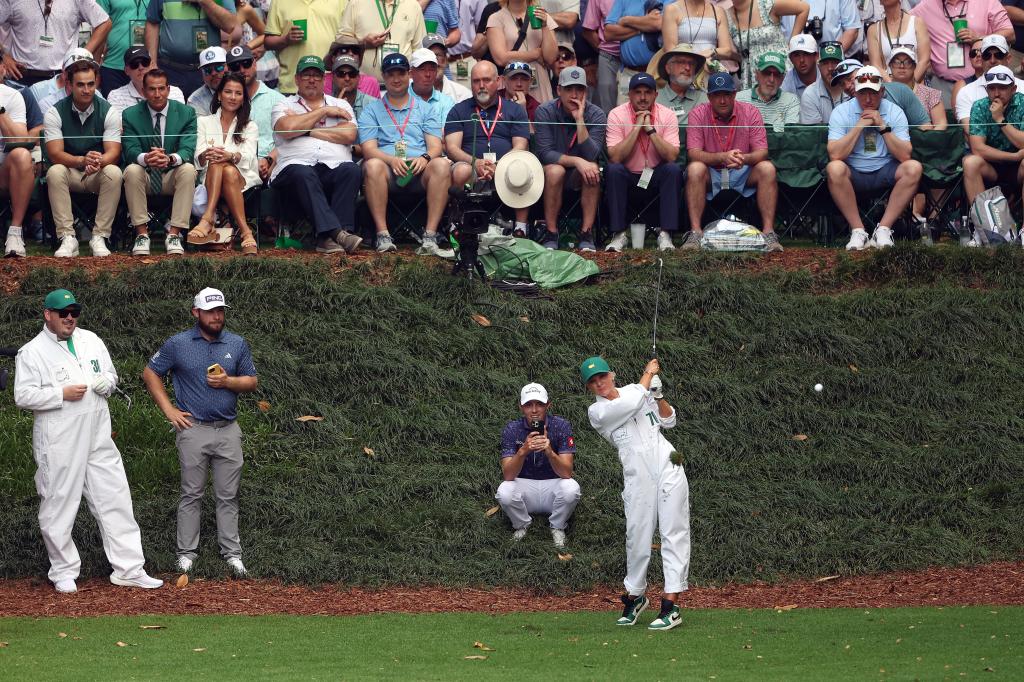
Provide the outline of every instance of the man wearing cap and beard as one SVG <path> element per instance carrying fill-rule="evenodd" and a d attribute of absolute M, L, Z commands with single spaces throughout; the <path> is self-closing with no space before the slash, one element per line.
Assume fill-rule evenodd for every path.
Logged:
<path fill-rule="evenodd" d="M 1003 65 L 991 68 L 980 80 L 986 84 L 987 97 L 974 102 L 971 110 L 969 142 L 972 154 L 965 156 L 963 160 L 964 183 L 969 205 L 988 185 L 1005 184 L 1020 187 L 1024 184 L 1024 131 L 1024 94 L 1019 92 L 1010 68 Z"/>
<path fill-rule="evenodd" d="M 846 250 L 860 250 L 870 247 L 883 248 L 893 246 L 892 229 L 894 222 L 903 212 L 916 193 L 922 173 L 922 164 L 911 158 L 912 149 L 907 118 L 899 107 L 885 99 L 882 75 L 874 66 L 860 68 L 854 75 L 856 98 L 843 102 L 834 109 L 829 120 L 828 143 L 829 162 L 825 169 L 830 193 L 836 206 L 851 227 L 851 235 Z M 883 216 L 869 241 L 857 204 L 857 194 L 882 191 L 892 188 Z"/>
<path fill-rule="evenodd" d="M 274 171 L 278 156 L 275 147 L 274 128 L 272 116 L 276 106 L 285 100 L 285 96 L 257 79 L 257 71 L 256 60 L 250 48 L 245 44 L 232 47 L 227 56 L 227 66 L 229 71 L 242 73 L 250 101 L 250 119 L 256 123 L 259 130 L 258 151 L 258 168 L 260 179 L 266 182 Z"/>
<path fill-rule="evenodd" d="M 126 109 L 146 99 L 144 80 L 145 74 L 155 68 L 148 52 L 142 47 L 130 47 L 125 54 L 124 72 L 129 77 L 130 82 L 109 92 L 106 98 L 110 105 L 122 112 Z M 169 85 L 167 99 L 185 104 L 185 98 L 181 89 L 173 85 Z"/>
<path fill-rule="evenodd" d="M 225 330 L 226 296 L 217 289 L 205 288 L 194 297 L 191 313 L 196 326 L 169 338 L 151 358 L 143 373 L 143 381 L 158 407 L 177 432 L 176 443 L 179 455 L 182 491 L 177 514 L 177 569 L 188 574 L 197 558 L 200 535 L 201 502 L 205 491 L 208 471 L 212 470 L 218 540 L 221 554 L 236 577 L 248 575 L 242 560 L 238 526 L 240 481 L 243 465 L 241 432 L 236 420 L 238 394 L 254 392 L 259 382 L 248 343 L 240 336 Z M 171 402 L 164 387 L 164 378 L 171 371 L 176 405 Z"/>
<path fill-rule="evenodd" d="M 565 530 L 581 496 L 580 485 L 572 477 L 576 449 L 570 423 L 562 417 L 548 414 L 551 404 L 546 390 L 540 383 L 529 383 L 521 389 L 519 405 L 523 417 L 510 422 L 504 428 L 501 440 L 501 467 L 504 480 L 497 489 L 496 498 L 512 524 L 514 541 L 523 540 L 531 521 L 531 514 L 548 514 L 552 538 L 555 546 L 562 549 L 565 545 Z"/>
<path fill-rule="evenodd" d="M 964 126 L 965 134 L 970 135 L 969 129 L 973 105 L 978 101 L 988 96 L 984 74 L 997 66 L 1010 67 L 1010 49 L 1006 40 L 1002 35 L 994 34 L 985 37 L 981 42 L 979 48 L 983 67 L 982 74 L 976 79 L 970 83 L 965 85 L 957 92 L 955 102 L 955 111 L 956 119 Z M 1014 77 L 1017 92 L 1024 92 L 1024 80 Z"/>
<path fill-rule="evenodd" d="M 650 602 L 645 595 L 653 532 L 657 529 L 661 538 L 661 552 L 665 585 L 659 616 L 647 627 L 652 630 L 669 630 L 681 624 L 679 597 L 687 588 L 690 553 L 689 488 L 681 457 L 661 432 L 676 425 L 676 410 L 664 399 L 658 359 L 650 360 L 638 382 L 620 387 L 615 384 L 616 376 L 603 358 L 595 356 L 584 360 L 580 368 L 582 381 L 596 400 L 587 410 L 590 424 L 607 442 L 617 449 L 623 468 L 624 489 L 622 494 L 626 524 L 626 553 L 627 573 L 624 581 L 623 612 L 616 625 L 633 626 Z"/>
<path fill-rule="evenodd" d="M 199 58 L 203 84 L 189 95 L 187 102 L 196 112 L 197 117 L 210 115 L 212 103 L 219 85 L 227 71 L 226 59 L 227 55 L 223 48 L 216 46 L 208 48 L 201 53 Z"/>
<path fill-rule="evenodd" d="M 657 102 L 675 112 L 679 124 L 685 124 L 689 114 L 695 106 L 707 101 L 706 92 L 694 86 L 694 80 L 704 67 L 707 58 L 688 44 L 679 44 L 662 55 L 657 66 L 660 77 L 666 82 L 666 86 L 658 92 Z"/>
<path fill-rule="evenodd" d="M 799 123 L 800 102 L 794 94 L 779 89 L 785 75 L 785 58 L 781 53 L 767 52 L 760 55 L 755 72 L 756 83 L 754 87 L 744 90 L 737 94 L 736 101 L 751 104 L 757 108 L 761 114 L 764 125 L 773 127 L 777 131 L 781 131 L 786 125 Z"/>
<path fill-rule="evenodd" d="M 606 117 L 603 111 L 595 105 L 587 102 L 587 88 L 586 75 L 582 68 L 575 66 L 562 71 L 559 79 L 557 99 L 541 105 L 537 110 L 536 154 L 544 166 L 545 179 L 543 196 L 545 223 L 548 232 L 541 239 L 546 247 L 558 248 L 557 225 L 562 206 L 563 190 L 567 186 L 581 193 L 582 221 L 578 237 L 578 247 L 581 252 L 592 252 L 596 250 L 592 229 L 595 221 L 600 194 L 600 172 L 597 161 L 604 148 Z"/>
<path fill-rule="evenodd" d="M 48 576 L 59 593 L 76 593 L 81 561 L 71 532 L 83 495 L 99 526 L 105 553 L 113 569 L 110 580 L 115 585 L 158 589 L 164 582 L 149 577 L 145 572 L 140 530 L 134 517 L 130 491 L 120 453 L 112 440 L 110 415 L 107 402 L 119 379 L 104 343 L 96 334 L 76 327 L 82 308 L 69 290 L 58 290 L 50 292 L 44 300 L 44 328 L 35 338 L 20 349 L 17 356 L 14 395 L 16 406 L 34 412 L 33 449 L 38 468 L 35 477 L 40 503 L 38 518 L 51 565 Z"/>

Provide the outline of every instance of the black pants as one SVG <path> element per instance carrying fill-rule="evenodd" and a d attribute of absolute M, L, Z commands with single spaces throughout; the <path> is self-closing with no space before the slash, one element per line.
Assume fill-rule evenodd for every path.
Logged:
<path fill-rule="evenodd" d="M 606 178 L 605 193 L 609 211 L 609 223 L 611 232 L 616 233 L 628 228 L 627 221 L 627 213 L 631 198 L 646 201 L 655 196 L 659 198 L 659 223 L 657 227 L 670 232 L 675 232 L 678 227 L 678 218 L 683 178 L 682 170 L 676 162 L 669 163 L 665 162 L 654 168 L 650 184 L 645 191 L 636 186 L 641 175 L 632 172 L 622 164 L 609 163 L 605 174 Z"/>
<path fill-rule="evenodd" d="M 356 198 L 362 182 L 361 168 L 355 162 L 343 162 L 333 169 L 323 164 L 312 166 L 293 164 L 284 168 L 273 181 L 272 187 L 286 197 L 295 197 L 305 216 L 312 220 L 317 236 L 340 229 L 354 231 Z"/>

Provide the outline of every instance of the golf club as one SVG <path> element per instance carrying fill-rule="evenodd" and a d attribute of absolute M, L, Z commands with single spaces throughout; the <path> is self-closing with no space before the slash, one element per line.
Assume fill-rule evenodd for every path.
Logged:
<path fill-rule="evenodd" d="M 657 358 L 657 327 L 659 307 L 662 273 L 663 265 L 663 261 L 660 257 L 658 260 L 658 272 L 656 294 L 655 306 L 652 336 L 652 359 Z"/>

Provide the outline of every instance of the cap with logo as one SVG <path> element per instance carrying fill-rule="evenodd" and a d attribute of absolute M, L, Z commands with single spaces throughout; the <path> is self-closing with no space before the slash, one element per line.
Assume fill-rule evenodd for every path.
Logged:
<path fill-rule="evenodd" d="M 511 61 L 504 69 L 503 76 L 507 78 L 517 75 L 524 75 L 532 78 L 532 69 L 530 65 L 525 62 L 519 61 Z"/>
<path fill-rule="evenodd" d="M 889 58 L 889 64 L 898 56 L 901 55 L 908 57 L 916 64 L 917 62 L 917 57 L 916 52 L 912 48 L 905 46 L 897 46 L 892 49 Z"/>
<path fill-rule="evenodd" d="M 227 59 L 227 53 L 222 47 L 217 46 L 213 47 L 210 47 L 202 51 L 199 56 L 199 64 L 200 68 L 213 64 L 217 64 L 226 63 Z"/>
<path fill-rule="evenodd" d="M 437 65 L 438 63 L 437 58 L 433 51 L 427 48 L 419 48 L 412 53 L 410 61 L 410 67 L 417 68 L 427 63 Z"/>
<path fill-rule="evenodd" d="M 836 42 L 828 42 L 821 44 L 819 51 L 819 61 L 830 60 L 842 61 L 844 58 L 844 53 L 841 44 Z"/>
<path fill-rule="evenodd" d="M 350 68 L 358 74 L 359 70 L 359 64 L 353 57 L 346 55 L 335 57 L 332 67 L 332 72 L 337 72 L 346 67 Z"/>
<path fill-rule="evenodd" d="M 73 307 L 82 308 L 71 292 L 65 289 L 60 289 L 49 292 L 44 299 L 44 308 L 51 310 L 62 310 L 68 307 Z"/>
<path fill-rule="evenodd" d="M 782 74 L 786 73 L 786 58 L 782 53 L 771 51 L 760 54 L 755 65 L 758 72 L 766 71 L 767 69 L 774 68 Z"/>
<path fill-rule="evenodd" d="M 548 394 L 545 388 L 540 383 L 531 383 L 526 385 L 521 389 L 520 400 L 520 405 L 525 405 L 529 402 L 535 400 L 545 404 L 549 402 Z"/>
<path fill-rule="evenodd" d="M 801 52 L 813 54 L 818 53 L 818 44 L 814 37 L 809 34 L 801 33 L 791 38 L 789 44 L 789 54 L 796 52 Z"/>
<path fill-rule="evenodd" d="M 580 67 L 574 66 L 563 69 L 559 76 L 558 87 L 565 87 L 577 85 L 586 88 L 587 84 L 586 72 Z"/>
<path fill-rule="evenodd" d="M 736 92 L 736 87 L 735 80 L 731 74 L 720 72 L 716 72 L 707 80 L 707 94 L 711 94 L 723 92 Z"/>
<path fill-rule="evenodd" d="M 307 55 L 300 58 L 297 64 L 295 71 L 296 74 L 300 74 L 304 71 L 310 69 L 317 69 L 321 74 L 326 72 L 326 68 L 323 61 L 319 56 L 313 55 Z"/>
<path fill-rule="evenodd" d="M 254 60 L 254 55 L 252 51 L 247 45 L 242 44 L 232 47 L 227 54 L 227 63 L 230 64 L 246 60 Z"/>
<path fill-rule="evenodd" d="M 1002 65 L 998 65 L 989 69 L 984 76 L 984 81 L 985 87 L 992 85 L 1013 85 L 1015 82 L 1013 74 L 1009 67 Z"/>
<path fill-rule="evenodd" d="M 408 71 L 410 67 L 409 61 L 404 54 L 393 52 L 385 56 L 381 63 L 381 73 L 385 74 L 392 70 L 403 70 Z"/>
<path fill-rule="evenodd" d="M 1010 50 L 1007 39 L 1003 36 L 998 34 L 990 34 L 983 38 L 980 50 L 983 55 L 989 48 L 996 48 L 1004 55 L 1009 54 Z"/>
<path fill-rule="evenodd" d="M 853 59 L 847 59 L 840 62 L 834 69 L 830 84 L 835 86 L 841 79 L 853 74 L 858 70 L 864 66 L 859 60 Z"/>
<path fill-rule="evenodd" d="M 82 48 L 74 48 L 66 56 L 62 63 L 62 71 L 66 71 L 70 67 L 80 61 L 86 61 L 96 65 L 93 55 L 89 50 Z"/>
<path fill-rule="evenodd" d="M 645 72 L 641 72 L 633 75 L 629 82 L 628 89 L 633 90 L 640 87 L 647 87 L 653 90 L 657 90 L 656 82 L 653 76 Z"/>
<path fill-rule="evenodd" d="M 434 46 L 439 46 L 447 50 L 446 42 L 444 37 L 436 33 L 427 33 L 421 42 L 421 46 L 428 49 Z"/>
<path fill-rule="evenodd" d="M 862 90 L 869 89 L 877 92 L 881 90 L 882 86 L 882 76 L 878 69 L 872 66 L 864 66 L 856 71 L 854 77 L 856 82 L 855 89 L 858 93 Z"/>
<path fill-rule="evenodd" d="M 583 361 L 580 368 L 581 378 L 585 385 L 590 379 L 596 375 L 610 372 L 611 370 L 607 362 L 599 356 L 593 356 Z"/>
<path fill-rule="evenodd" d="M 223 292 L 215 288 L 207 287 L 200 291 L 195 297 L 193 303 L 193 307 L 202 310 L 206 311 L 221 307 L 230 308 L 226 303 Z"/>
<path fill-rule="evenodd" d="M 133 46 L 127 49 L 122 60 L 127 67 L 131 62 L 141 60 L 151 60 L 151 56 L 146 48 L 142 46 Z"/>

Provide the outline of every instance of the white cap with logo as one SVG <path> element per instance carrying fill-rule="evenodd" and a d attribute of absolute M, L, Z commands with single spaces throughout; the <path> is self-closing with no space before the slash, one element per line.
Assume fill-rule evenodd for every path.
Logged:
<path fill-rule="evenodd" d="M 520 404 L 524 405 L 531 401 L 535 400 L 547 404 L 549 401 L 547 391 L 540 383 L 531 383 L 526 385 L 521 389 Z"/>
<path fill-rule="evenodd" d="M 410 66 L 414 68 L 418 68 L 425 64 L 430 63 L 436 65 L 438 64 L 437 57 L 431 49 L 425 48 L 419 48 L 412 52 L 410 60 Z"/>
<path fill-rule="evenodd" d="M 872 66 L 864 66 L 857 71 L 854 75 L 855 85 L 855 91 L 859 92 L 862 90 L 869 89 L 875 91 L 880 91 L 882 87 L 882 76 L 878 69 Z"/>
<path fill-rule="evenodd" d="M 88 50 L 84 48 L 78 48 L 76 47 L 69 51 L 62 63 L 62 71 L 66 71 L 72 65 L 80 61 L 85 61 L 96 64 L 93 54 Z"/>
<path fill-rule="evenodd" d="M 999 34 L 992 34 L 984 37 L 980 48 L 982 55 L 990 48 L 994 47 L 1000 50 L 1004 56 L 1010 53 L 1010 49 L 1006 38 Z"/>
<path fill-rule="evenodd" d="M 200 291 L 194 298 L 193 307 L 201 310 L 208 311 L 219 307 L 229 308 L 225 301 L 224 294 L 218 289 L 207 287 Z"/>
<path fill-rule="evenodd" d="M 1013 85 L 1015 81 L 1012 71 L 1006 66 L 1000 64 L 989 69 L 984 76 L 984 83 L 985 87 L 992 85 Z"/>
<path fill-rule="evenodd" d="M 204 67 L 211 64 L 221 64 L 226 63 L 227 57 L 226 51 L 221 46 L 215 46 L 213 47 L 209 47 L 201 52 L 199 58 L 199 64 L 200 68 Z"/>
<path fill-rule="evenodd" d="M 796 52 L 804 52 L 814 54 L 818 54 L 818 45 L 813 36 L 805 33 L 794 35 L 790 40 L 789 45 L 789 54 Z"/>

